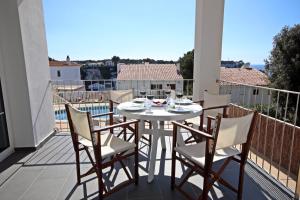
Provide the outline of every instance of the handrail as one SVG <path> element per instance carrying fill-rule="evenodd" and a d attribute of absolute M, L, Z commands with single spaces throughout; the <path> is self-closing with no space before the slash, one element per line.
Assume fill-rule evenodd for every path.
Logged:
<path fill-rule="evenodd" d="M 300 92 L 294 91 L 289 90 L 279 89 L 268 87 L 256 85 L 254 85 L 243 83 L 236 82 L 226 81 L 220 80 L 217 82 L 222 83 L 220 82 L 230 83 L 232 84 L 245 86 L 259 88 L 269 90 L 282 92 L 294 94 L 300 94 Z"/>

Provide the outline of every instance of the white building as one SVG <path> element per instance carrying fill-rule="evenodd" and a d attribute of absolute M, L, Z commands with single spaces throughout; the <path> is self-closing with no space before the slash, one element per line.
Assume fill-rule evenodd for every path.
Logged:
<path fill-rule="evenodd" d="M 264 104 L 269 104 L 271 96 L 268 90 L 259 86 L 268 86 L 269 82 L 267 75 L 260 71 L 256 69 L 248 67 L 236 68 L 229 68 L 221 67 L 220 74 L 220 94 L 226 94 L 231 93 L 231 102 L 235 103 L 251 105 Z M 238 85 L 243 84 L 254 86 L 258 87 L 249 87 Z"/>
<path fill-rule="evenodd" d="M 117 89 L 122 90 L 133 89 L 134 95 L 137 96 L 139 95 L 139 91 L 142 89 L 146 90 L 147 93 L 151 93 L 161 98 L 164 94 L 164 89 L 170 86 L 172 90 L 183 90 L 183 78 L 178 67 L 174 64 L 150 64 L 146 62 L 145 64 L 132 64 L 128 65 L 124 64 L 118 66 L 117 85 Z"/>
<path fill-rule="evenodd" d="M 51 80 L 55 80 L 70 81 L 68 80 L 80 81 L 81 79 L 80 69 L 81 65 L 71 61 L 67 59 L 66 61 L 49 61 L 50 72 L 50 76 Z"/>
<path fill-rule="evenodd" d="M 114 64 L 112 60 L 106 60 L 105 62 L 105 66 L 114 66 Z"/>

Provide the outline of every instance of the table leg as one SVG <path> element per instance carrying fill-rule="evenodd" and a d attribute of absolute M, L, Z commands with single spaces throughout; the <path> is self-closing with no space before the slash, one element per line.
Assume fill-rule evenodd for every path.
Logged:
<path fill-rule="evenodd" d="M 145 121 L 144 120 L 140 120 L 139 125 L 139 127 L 138 140 L 139 142 L 142 137 L 144 133 L 145 127 Z"/>
<path fill-rule="evenodd" d="M 178 146 L 185 146 L 185 142 L 184 141 L 183 136 L 180 131 L 180 128 L 178 128 L 177 131 L 177 142 Z M 182 123 L 184 121 L 180 120 L 177 120 L 178 123 Z"/>
<path fill-rule="evenodd" d="M 148 183 L 151 183 L 153 181 L 154 177 L 155 166 L 157 150 L 157 146 L 158 140 L 160 136 L 158 132 L 158 122 L 156 121 L 152 121 L 152 141 L 150 157 L 149 163 L 148 178 Z"/>
<path fill-rule="evenodd" d="M 163 150 L 166 150 L 166 148 L 165 135 L 163 134 L 164 128 L 164 121 L 160 121 L 160 133 L 162 133 L 160 137 L 161 141 L 161 145 Z"/>

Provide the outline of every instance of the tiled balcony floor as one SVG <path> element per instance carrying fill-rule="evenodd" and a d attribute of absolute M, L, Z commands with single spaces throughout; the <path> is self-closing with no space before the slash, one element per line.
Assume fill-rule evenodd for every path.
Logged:
<path fill-rule="evenodd" d="M 54 135 L 40 150 L 31 153 L 21 152 L 17 152 L 0 164 L 0 200 L 11 200 L 26 199 L 30 200 L 53 199 L 97 199 L 97 181 L 95 175 L 84 178 L 82 185 L 76 186 L 75 160 L 72 143 L 69 134 L 61 134 Z M 167 147 L 167 151 L 162 151 L 158 148 L 156 165 L 155 180 L 149 184 L 147 182 L 147 173 L 145 170 L 147 163 L 148 146 L 141 144 L 140 153 L 140 182 L 138 186 L 132 185 L 120 191 L 107 199 L 130 200 L 163 199 L 185 199 L 179 192 L 170 190 L 171 153 L 170 152 L 171 138 L 166 137 Z M 246 168 L 243 197 L 250 200 L 271 199 L 276 199 L 280 200 L 291 199 L 288 193 L 276 184 L 272 179 L 250 164 L 247 164 Z M 228 189 L 220 185 L 216 184 L 210 192 L 211 199 L 235 199 L 236 195 Z M 202 183 L 202 178 L 195 174 L 184 187 L 192 195 L 196 197 L 200 190 Z M 108 168 L 106 175 L 110 175 L 108 181 L 110 186 L 116 184 L 125 179 L 125 173 L 118 167 L 110 172 Z M 224 177 L 228 179 L 235 184 L 237 183 L 237 175 L 238 169 L 234 162 L 225 172 Z M 83 170 L 90 167 L 87 157 L 83 152 L 81 166 Z M 177 175 L 181 174 L 183 170 L 181 165 L 177 162 Z"/>

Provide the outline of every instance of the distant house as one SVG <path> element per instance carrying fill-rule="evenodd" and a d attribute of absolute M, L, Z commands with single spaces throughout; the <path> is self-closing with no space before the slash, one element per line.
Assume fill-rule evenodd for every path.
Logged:
<path fill-rule="evenodd" d="M 220 93 L 231 93 L 231 102 L 237 102 L 250 105 L 257 104 L 268 104 L 270 99 L 270 94 L 268 90 L 258 87 L 258 88 L 245 86 L 239 84 L 243 84 L 255 86 L 266 86 L 270 83 L 267 75 L 260 71 L 253 68 L 248 67 L 236 68 L 229 68 L 221 67 L 220 72 Z"/>
<path fill-rule="evenodd" d="M 114 64 L 112 60 L 106 60 L 105 62 L 105 66 L 114 66 Z"/>
<path fill-rule="evenodd" d="M 80 95 L 81 94 L 77 92 L 75 96 L 73 91 L 85 91 L 85 87 L 82 80 L 81 79 L 81 75 L 80 71 L 81 65 L 71 61 L 70 60 L 69 56 L 68 55 L 66 61 L 49 61 L 50 72 L 50 76 L 52 83 L 53 81 L 53 85 L 52 89 L 60 96 L 66 99 L 74 101 L 78 99 L 78 95 Z"/>
<path fill-rule="evenodd" d="M 66 61 L 49 61 L 50 71 L 50 76 L 51 80 L 55 80 L 70 81 L 70 80 L 75 81 L 79 81 L 81 80 L 80 69 L 81 65 L 71 61 L 69 57 L 67 57 Z"/>
<path fill-rule="evenodd" d="M 102 62 L 90 62 L 85 64 L 87 65 L 85 66 L 94 67 L 99 67 L 104 66 L 104 63 Z"/>
<path fill-rule="evenodd" d="M 172 90 L 183 90 L 183 78 L 178 67 L 174 64 L 151 64 L 147 63 L 141 64 L 123 64 L 118 66 L 117 83 L 117 89 L 133 89 L 135 96 L 138 96 L 141 89 L 145 89 L 147 93 L 151 93 L 155 95 L 160 97 L 164 96 L 164 89 L 170 86 Z"/>

